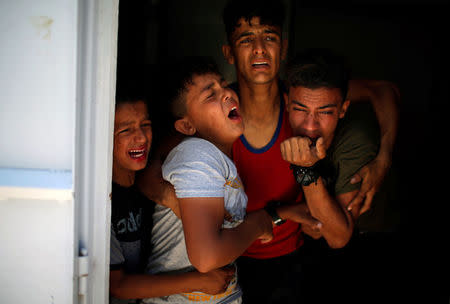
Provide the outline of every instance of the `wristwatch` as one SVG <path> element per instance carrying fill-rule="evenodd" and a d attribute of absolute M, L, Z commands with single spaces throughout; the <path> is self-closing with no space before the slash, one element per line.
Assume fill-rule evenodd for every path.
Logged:
<path fill-rule="evenodd" d="M 271 216 L 273 223 L 277 226 L 279 226 L 286 222 L 286 220 L 282 219 L 278 214 L 275 209 L 281 205 L 281 202 L 279 201 L 271 201 L 264 207 L 265 211 Z"/>
<path fill-rule="evenodd" d="M 317 169 L 317 166 L 308 167 L 304 167 L 298 166 L 291 164 L 290 167 L 293 171 L 294 178 L 296 179 L 297 183 L 303 186 L 308 186 L 313 182 L 317 184 L 317 181 L 320 176 L 320 175 Z"/>

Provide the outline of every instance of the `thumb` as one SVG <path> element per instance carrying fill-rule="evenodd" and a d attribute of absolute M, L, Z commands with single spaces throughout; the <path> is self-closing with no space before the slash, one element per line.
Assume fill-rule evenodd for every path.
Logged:
<path fill-rule="evenodd" d="M 321 159 L 325 158 L 326 154 L 326 150 L 323 137 L 320 137 L 316 142 L 315 149 L 316 147 L 316 153 L 318 158 Z"/>

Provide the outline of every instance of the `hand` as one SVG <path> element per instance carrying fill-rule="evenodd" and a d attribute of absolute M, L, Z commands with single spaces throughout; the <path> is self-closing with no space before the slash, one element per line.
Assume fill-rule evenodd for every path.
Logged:
<path fill-rule="evenodd" d="M 360 182 L 362 179 L 362 183 L 359 191 L 353 199 L 347 206 L 347 210 L 352 212 L 358 216 L 362 214 L 370 209 L 372 204 L 374 195 L 378 190 L 381 185 L 384 178 L 390 166 L 391 160 L 378 157 L 372 161 L 368 164 L 359 170 L 352 178 L 350 182 L 353 184 Z"/>
<path fill-rule="evenodd" d="M 232 264 L 227 266 L 213 270 L 209 272 L 200 274 L 204 277 L 203 286 L 198 290 L 207 294 L 213 295 L 222 293 L 226 291 L 231 281 L 235 276 L 236 269 Z"/>
<path fill-rule="evenodd" d="M 326 156 L 326 150 L 323 139 L 322 137 L 318 138 L 315 145 L 312 145 L 311 139 L 307 137 L 292 137 L 284 141 L 280 145 L 282 157 L 285 161 L 295 165 L 305 167 L 309 167 L 313 166 L 316 162 L 322 159 Z"/>
<path fill-rule="evenodd" d="M 261 242 L 262 243 L 266 243 L 270 242 L 273 238 L 273 224 L 271 216 L 263 209 L 259 209 L 261 210 L 254 211 L 251 213 L 258 213 L 259 217 L 258 223 L 262 232 L 260 236 L 258 238 Z"/>
<path fill-rule="evenodd" d="M 302 225 L 301 230 L 302 228 L 302 232 L 308 235 L 314 239 L 319 239 L 323 236 L 321 231 L 312 227 L 309 225 Z"/>

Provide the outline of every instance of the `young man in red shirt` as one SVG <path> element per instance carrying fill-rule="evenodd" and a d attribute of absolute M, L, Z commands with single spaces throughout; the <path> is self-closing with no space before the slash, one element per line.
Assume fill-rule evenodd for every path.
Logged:
<path fill-rule="evenodd" d="M 289 163 L 282 159 L 280 148 L 282 142 L 294 135 L 290 126 L 283 96 L 283 90 L 279 75 L 280 66 L 287 53 L 287 41 L 282 35 L 284 9 L 279 1 L 237 1 L 231 0 L 224 9 L 224 20 L 229 44 L 222 48 L 226 60 L 236 68 L 237 83 L 233 86 L 238 93 L 241 105 L 241 114 L 244 120 L 245 129 L 243 134 L 233 147 L 233 158 L 248 195 L 248 211 L 257 210 L 280 201 L 286 204 L 292 204 L 302 200 L 302 192 L 292 175 Z M 296 302 L 301 295 L 301 279 L 298 274 L 300 248 L 303 243 L 300 224 L 289 221 L 274 228 L 274 239 L 268 243 L 254 242 L 238 261 L 240 279 L 244 293 L 244 303 L 274 303 L 277 299 L 284 303 Z M 380 125 L 381 141 L 379 152 L 375 159 L 359 171 L 355 176 L 356 180 L 364 179 L 360 190 L 346 208 L 360 209 L 362 213 L 369 208 L 374 194 L 390 166 L 392 148 L 394 143 L 397 126 L 396 91 L 390 83 L 351 81 L 347 99 L 354 100 L 369 98 L 372 103 Z M 314 231 L 306 223 L 302 227 L 304 232 L 316 236 Z"/>

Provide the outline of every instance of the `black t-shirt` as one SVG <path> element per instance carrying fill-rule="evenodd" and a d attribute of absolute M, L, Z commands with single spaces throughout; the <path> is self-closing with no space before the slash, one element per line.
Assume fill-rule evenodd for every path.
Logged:
<path fill-rule="evenodd" d="M 110 270 L 116 270 L 122 268 L 128 273 L 142 273 L 145 269 L 150 251 L 151 241 L 152 216 L 155 203 L 149 200 L 139 191 L 135 185 L 128 187 L 123 187 L 113 182 L 112 187 L 111 235 L 110 258 Z"/>

